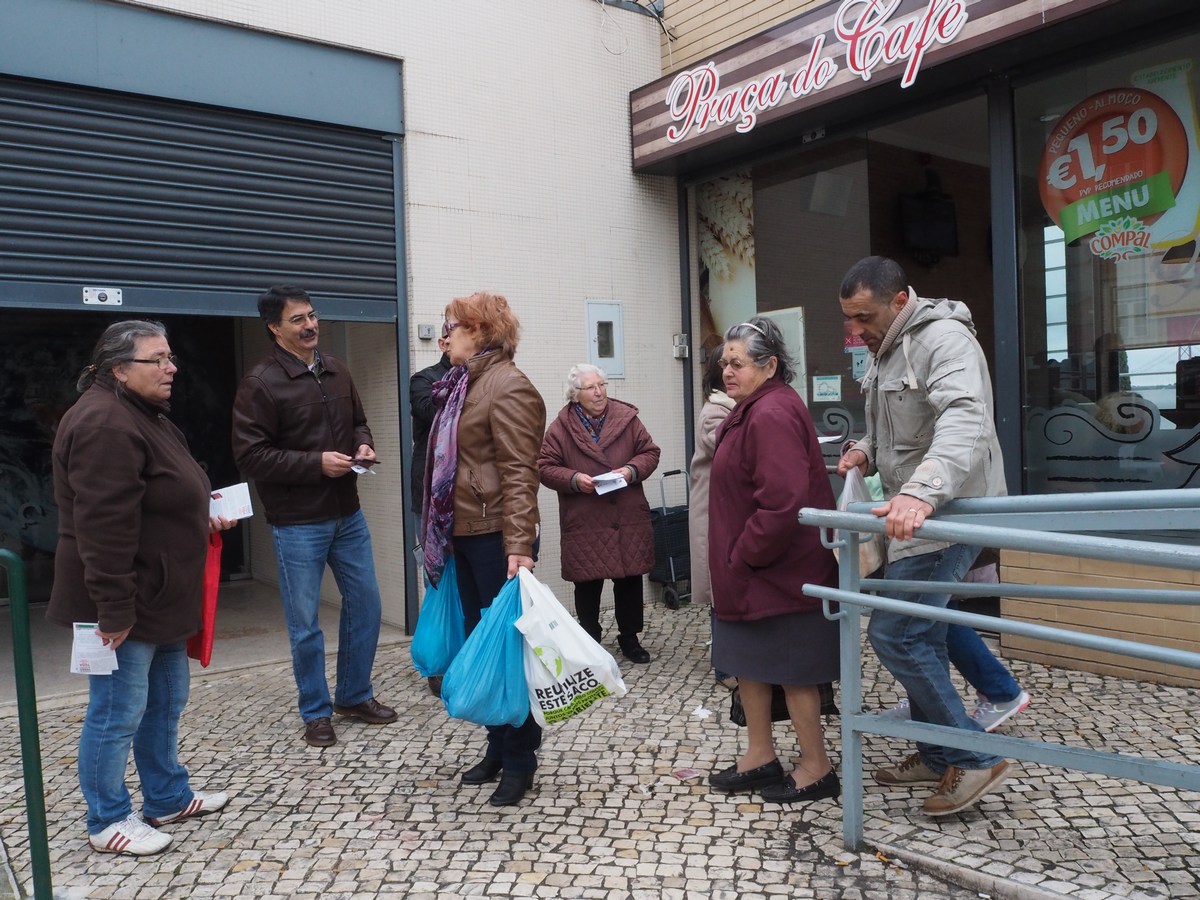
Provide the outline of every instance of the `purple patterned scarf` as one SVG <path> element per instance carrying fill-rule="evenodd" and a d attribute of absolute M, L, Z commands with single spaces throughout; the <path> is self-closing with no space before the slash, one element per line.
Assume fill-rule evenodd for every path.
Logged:
<path fill-rule="evenodd" d="M 431 438 L 426 470 L 422 516 L 423 552 L 424 567 L 432 585 L 437 586 L 449 555 L 453 552 L 454 494 L 457 465 L 457 433 L 468 385 L 468 366 L 464 364 L 452 368 L 443 379 L 433 385 L 432 398 L 440 408 L 431 427 Z"/>
<path fill-rule="evenodd" d="M 584 428 L 592 438 L 594 442 L 598 443 L 600 439 L 600 433 L 606 419 L 607 409 L 607 403 L 603 414 L 597 418 L 590 417 L 579 402 L 574 403 L 575 410 Z"/>

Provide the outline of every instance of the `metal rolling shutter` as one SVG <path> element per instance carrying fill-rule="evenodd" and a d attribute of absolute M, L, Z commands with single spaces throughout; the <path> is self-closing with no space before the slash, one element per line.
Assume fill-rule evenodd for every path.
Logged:
<path fill-rule="evenodd" d="M 297 283 L 322 296 L 352 300 L 395 300 L 397 296 L 396 226 L 392 142 L 378 134 L 157 99 L 0 77 L 0 280 L 28 283 L 107 283 L 133 287 L 255 294 L 271 283 Z"/>

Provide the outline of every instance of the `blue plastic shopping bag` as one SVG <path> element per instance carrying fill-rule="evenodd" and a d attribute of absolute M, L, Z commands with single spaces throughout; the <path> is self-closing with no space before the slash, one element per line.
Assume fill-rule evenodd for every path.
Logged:
<path fill-rule="evenodd" d="M 455 558 L 451 556 L 447 561 L 437 587 L 427 586 L 410 649 L 413 662 L 419 673 L 424 677 L 444 675 L 465 642 L 465 627 L 456 574 Z"/>
<path fill-rule="evenodd" d="M 522 610 L 519 580 L 514 577 L 507 581 L 489 608 L 483 610 L 482 618 L 446 671 L 441 688 L 441 697 L 450 716 L 482 725 L 521 725 L 530 713 L 530 703 L 524 667 L 524 638 L 514 625 Z"/>

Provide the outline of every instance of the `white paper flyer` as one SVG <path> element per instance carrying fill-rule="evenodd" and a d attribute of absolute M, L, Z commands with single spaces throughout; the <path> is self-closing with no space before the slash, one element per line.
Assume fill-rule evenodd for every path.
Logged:
<path fill-rule="evenodd" d="M 101 637 L 96 623 L 83 623 L 75 622 L 73 626 L 73 636 L 70 671 L 77 674 L 96 675 L 109 675 L 118 668 L 114 649 L 110 646 L 105 645 Z"/>
<path fill-rule="evenodd" d="M 253 515 L 251 499 L 248 484 L 244 482 L 213 491 L 210 496 L 210 516 L 217 516 L 227 519 L 243 519 Z"/>

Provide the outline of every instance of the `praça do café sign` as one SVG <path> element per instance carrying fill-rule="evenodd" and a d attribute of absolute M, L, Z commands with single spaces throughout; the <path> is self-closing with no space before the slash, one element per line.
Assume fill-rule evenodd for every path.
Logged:
<path fill-rule="evenodd" d="M 719 68 L 712 61 L 675 77 L 665 98 L 673 124 L 667 128 L 667 141 L 677 144 L 693 129 L 701 132 L 710 126 L 734 123 L 736 132 L 747 133 L 756 126 L 758 114 L 777 106 L 786 96 L 801 97 L 825 88 L 840 69 L 835 57 L 824 55 L 826 36 L 822 33 L 813 40 L 808 57 L 793 74 L 781 68 L 733 87 L 721 89 Z M 849 71 L 869 82 L 875 67 L 900 62 L 904 64 L 901 87 L 908 87 L 915 81 L 926 51 L 938 44 L 947 44 L 961 32 L 969 16 L 961 0 L 930 0 L 922 14 L 893 21 L 901 0 L 843 0 L 834 16 L 834 34 L 844 46 L 845 64 Z"/>
<path fill-rule="evenodd" d="M 1111 0 L 843 0 L 835 5 L 825 4 L 718 53 L 702 64 L 654 82 L 631 93 L 631 115 L 634 169 L 644 168 L 722 138 L 750 132 L 758 126 L 822 102 L 828 102 L 861 89 L 864 82 L 897 80 L 902 88 L 913 85 L 923 67 L 1032 30 Z"/>

